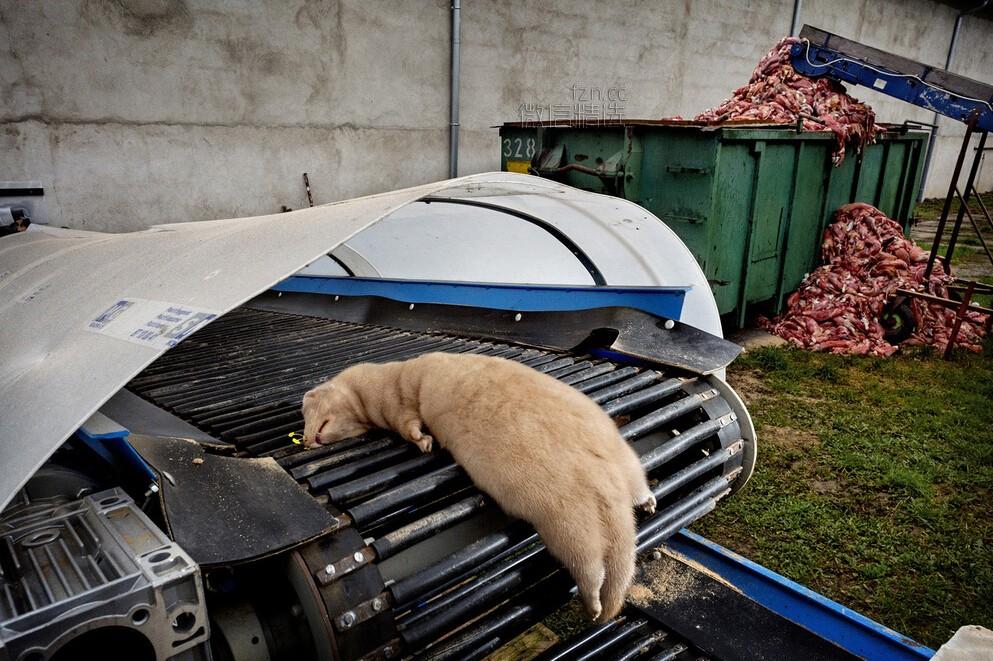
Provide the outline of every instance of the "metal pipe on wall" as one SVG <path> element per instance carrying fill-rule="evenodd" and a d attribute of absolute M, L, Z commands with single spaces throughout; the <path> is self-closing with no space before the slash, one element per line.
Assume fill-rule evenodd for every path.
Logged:
<path fill-rule="evenodd" d="M 801 24 L 802 0 L 794 0 L 793 11 L 790 32 L 790 36 L 795 36 L 798 34 Z"/>
<path fill-rule="evenodd" d="M 956 17 L 948 49 L 945 66 L 945 71 L 950 71 L 954 58 L 958 37 L 962 22 L 965 16 L 981 11 L 989 5 L 990 0 L 984 0 L 974 7 L 960 12 Z M 938 133 L 939 113 L 935 112 L 928 144 L 922 176 L 921 185 L 918 192 L 918 203 L 924 199 L 926 184 L 929 176 Z"/>
<path fill-rule="evenodd" d="M 451 9 L 451 55 L 450 88 L 451 93 L 450 102 L 450 160 L 449 177 L 454 178 L 458 176 L 459 120 L 460 72 L 460 20 L 461 0 L 452 0 Z"/>

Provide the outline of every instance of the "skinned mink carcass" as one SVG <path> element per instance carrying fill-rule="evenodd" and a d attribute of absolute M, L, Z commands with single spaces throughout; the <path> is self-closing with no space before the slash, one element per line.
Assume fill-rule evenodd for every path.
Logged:
<path fill-rule="evenodd" d="M 760 326 L 802 348 L 839 354 L 889 356 L 899 348 L 888 342 L 880 318 L 887 302 L 897 289 L 924 291 L 924 276 L 929 254 L 903 235 L 901 226 L 873 206 L 854 202 L 835 211 L 832 223 L 825 230 L 821 249 L 822 265 L 805 277 L 798 289 L 787 297 L 787 310 L 774 320 L 759 318 Z M 916 326 L 912 335 L 901 344 L 911 346 L 930 345 L 940 350 L 946 348 L 955 319 L 955 311 L 913 297 L 908 303 Z M 954 344 L 975 352 L 981 352 L 985 332 L 982 314 L 967 311 Z M 931 273 L 929 292 L 947 299 L 952 278 L 946 274 L 940 262 L 936 262 Z"/>
<path fill-rule="evenodd" d="M 717 124 L 731 120 L 748 120 L 784 124 L 801 124 L 803 130 L 812 131 L 830 130 L 836 137 L 831 161 L 836 167 L 844 161 L 846 148 L 850 146 L 858 154 L 866 144 L 871 144 L 884 129 L 875 123 L 875 114 L 869 106 L 848 95 L 843 85 L 828 78 L 812 79 L 799 73 L 792 67 L 790 49 L 801 40 L 786 36 L 757 65 L 748 84 L 735 90 L 730 98 L 719 105 L 696 116 L 695 121 Z"/>

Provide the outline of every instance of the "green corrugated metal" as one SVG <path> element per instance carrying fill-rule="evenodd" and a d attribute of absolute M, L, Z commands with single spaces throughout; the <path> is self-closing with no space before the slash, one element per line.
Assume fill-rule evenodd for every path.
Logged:
<path fill-rule="evenodd" d="M 507 124 L 500 128 L 503 170 L 526 170 L 585 189 L 622 196 L 647 208 L 671 227 L 694 254 L 711 283 L 721 315 L 734 313 L 741 324 L 750 305 L 763 302 L 765 310 L 778 312 L 785 297 L 817 263 L 821 235 L 835 209 L 851 201 L 868 202 L 908 227 L 920 181 L 927 136 L 926 132 L 890 130 L 858 157 L 850 155 L 838 169 L 831 166 L 832 135 L 781 128 L 740 126 L 713 128 L 664 123 L 631 121 L 594 125 L 573 124 L 533 125 Z"/>

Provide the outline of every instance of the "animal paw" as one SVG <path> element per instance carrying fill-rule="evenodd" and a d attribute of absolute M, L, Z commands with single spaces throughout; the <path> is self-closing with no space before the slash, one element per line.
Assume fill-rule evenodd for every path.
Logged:
<path fill-rule="evenodd" d="M 431 451 L 433 446 L 433 437 L 430 435 L 422 434 L 420 438 L 414 442 L 417 447 L 423 452 L 421 453 L 427 453 Z"/>
<path fill-rule="evenodd" d="M 655 497 L 651 494 L 649 494 L 647 499 L 640 503 L 637 507 L 643 511 L 650 515 L 655 513 L 657 504 Z"/>

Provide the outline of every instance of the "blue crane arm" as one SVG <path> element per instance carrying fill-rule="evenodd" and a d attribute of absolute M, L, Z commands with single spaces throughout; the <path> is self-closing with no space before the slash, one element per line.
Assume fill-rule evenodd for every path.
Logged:
<path fill-rule="evenodd" d="M 879 92 L 966 123 L 974 116 L 977 130 L 993 131 L 993 86 L 882 51 L 805 25 L 800 34 L 801 41 L 791 48 L 792 65 L 796 71 L 810 77 L 827 76 L 842 82 L 869 87 Z"/>

